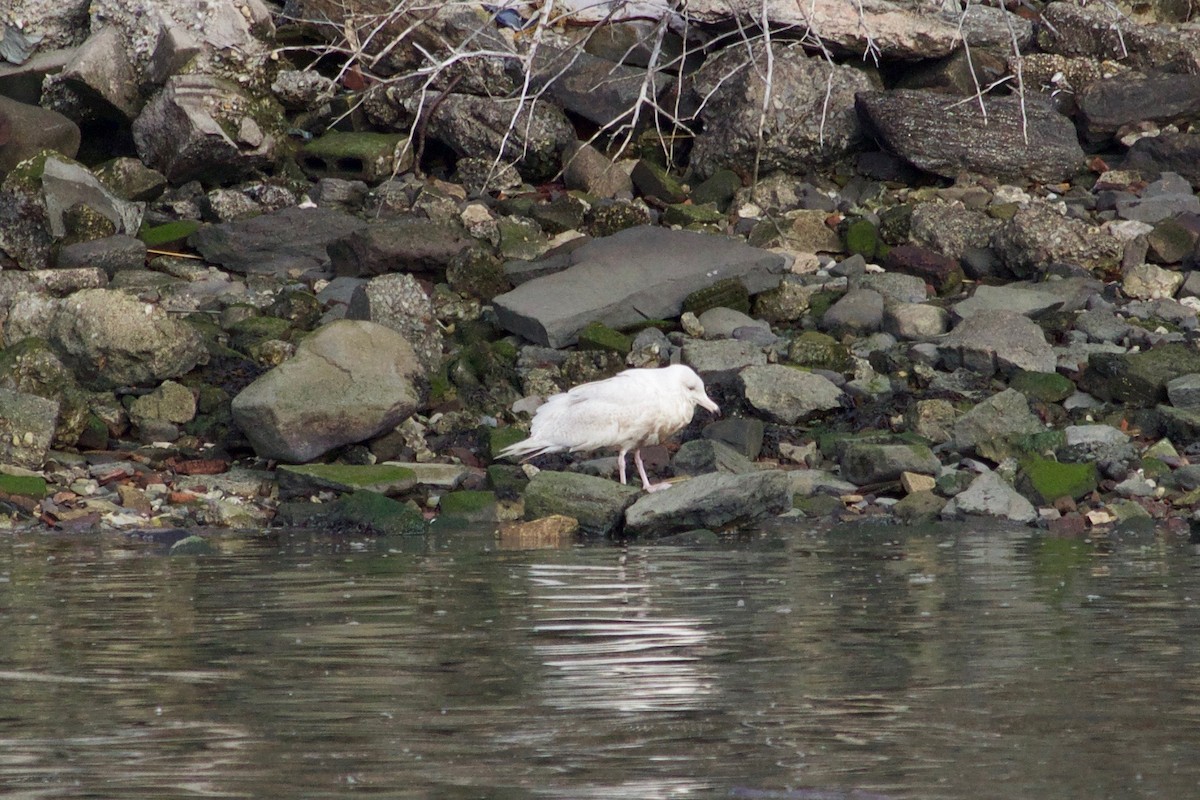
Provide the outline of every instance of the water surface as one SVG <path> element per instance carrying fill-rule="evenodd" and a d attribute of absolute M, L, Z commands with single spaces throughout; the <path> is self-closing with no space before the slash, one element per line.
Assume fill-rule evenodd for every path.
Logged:
<path fill-rule="evenodd" d="M 1027 530 L 775 526 L 710 548 L 581 546 L 557 550 L 501 550 L 486 529 L 409 540 L 331 539 L 299 533 L 220 537 L 215 557 L 167 557 L 162 546 L 126 536 L 7 535 L 0 540 L 0 788 L 6 798 L 345 798 L 650 798 L 713 797 L 878 800 L 882 798 L 1176 798 L 1200 796 L 1200 555 L 1177 536 L 1149 533 L 1096 543 L 1052 538 Z"/>

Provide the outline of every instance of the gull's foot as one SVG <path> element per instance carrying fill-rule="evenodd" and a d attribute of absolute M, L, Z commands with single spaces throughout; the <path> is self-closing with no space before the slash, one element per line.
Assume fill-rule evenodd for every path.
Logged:
<path fill-rule="evenodd" d="M 662 482 L 655 484 L 651 484 L 644 486 L 644 490 L 648 492 L 655 492 L 671 488 L 672 484 L 668 482 Z"/>

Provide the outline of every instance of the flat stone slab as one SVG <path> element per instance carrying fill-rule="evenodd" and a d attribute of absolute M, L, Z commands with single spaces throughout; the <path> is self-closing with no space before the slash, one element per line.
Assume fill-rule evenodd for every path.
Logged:
<path fill-rule="evenodd" d="M 498 319 L 502 327 L 540 345 L 558 348 L 575 343 L 578 332 L 590 322 L 599 322 L 618 330 L 646 320 L 674 318 L 681 313 L 683 300 L 691 293 L 726 278 L 740 279 L 751 295 L 777 286 L 789 266 L 786 257 L 721 237 L 645 226 L 628 229 L 584 244 L 569 254 L 567 269 L 528 281 L 493 300 Z"/>

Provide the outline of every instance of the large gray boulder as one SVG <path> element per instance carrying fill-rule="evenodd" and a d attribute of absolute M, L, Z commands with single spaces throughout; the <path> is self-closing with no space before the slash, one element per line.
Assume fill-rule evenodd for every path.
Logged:
<path fill-rule="evenodd" d="M 867 442 L 851 442 L 841 451 L 840 464 L 842 477 L 860 486 L 897 480 L 902 473 L 909 472 L 933 475 L 939 474 L 941 465 L 928 446 L 917 444 L 879 444 Z"/>
<path fill-rule="evenodd" d="M 0 387 L 0 464 L 11 464 L 30 469 L 39 469 L 52 442 L 60 403 L 31 394 Z"/>
<path fill-rule="evenodd" d="M 120 290 L 100 289 L 84 289 L 58 302 L 48 329 L 48 337 L 52 347 L 83 385 L 96 390 L 104 390 L 124 386 L 151 385 L 184 374 L 208 357 L 202 338 L 193 327 L 170 316 L 158 306 L 145 303 Z"/>
<path fill-rule="evenodd" d="M 954 497 L 943 509 L 942 515 L 947 517 L 961 514 L 990 517 L 1023 523 L 1033 522 L 1037 517 L 1037 510 L 1028 500 L 1020 494 L 997 473 L 989 471 L 981 474 L 973 480 L 968 488 Z"/>
<path fill-rule="evenodd" d="M 860 138 L 859 122 L 854 110 L 854 93 L 874 88 L 867 72 L 848 66 L 834 65 L 819 57 L 809 57 L 798 44 L 772 44 L 771 111 L 763 118 L 766 66 L 765 49 L 756 46 L 755 65 L 739 69 L 747 58 L 745 48 L 731 47 L 714 57 L 693 75 L 694 89 L 705 100 L 699 115 L 705 127 L 695 140 L 691 156 L 691 167 L 703 177 L 723 167 L 747 174 L 781 171 L 802 174 L 814 164 L 835 160 L 849 150 Z"/>
<path fill-rule="evenodd" d="M 565 269 L 526 282 L 493 300 L 501 326 L 543 346 L 561 347 L 574 343 L 578 331 L 595 320 L 618 329 L 650 319 L 678 317 L 686 296 L 725 278 L 738 278 L 752 294 L 777 286 L 788 266 L 786 257 L 722 237 L 646 226 L 633 228 L 581 245 L 563 260 Z"/>
<path fill-rule="evenodd" d="M 791 425 L 815 412 L 840 408 L 843 391 L 825 377 L 794 367 L 776 364 L 766 364 L 744 368 L 739 375 L 745 397 L 752 407 L 769 420 L 786 425 Z"/>
<path fill-rule="evenodd" d="M 668 489 L 644 495 L 625 511 L 625 531 L 627 535 L 648 538 L 660 537 L 700 528 L 718 531 L 734 530 L 773 515 L 777 515 L 792 509 L 792 487 L 786 471 L 764 470 L 745 474 L 708 473 L 677 484 Z"/>
<path fill-rule="evenodd" d="M 1018 390 L 1009 388 L 986 399 L 975 406 L 956 421 L 953 428 L 955 446 L 961 451 L 968 451 L 980 444 L 999 437 L 1038 433 L 1046 428 L 1029 408 L 1028 401 Z"/>
<path fill-rule="evenodd" d="M 419 408 L 419 395 L 416 383 L 423 373 L 410 344 L 397 332 L 372 322 L 342 320 L 325 325 L 300 343 L 294 357 L 258 378 L 234 398 L 232 405 L 233 417 L 260 457 L 291 463 L 306 462 L 338 446 L 362 441 L 392 428 Z"/>
<path fill-rule="evenodd" d="M 955 327 L 942 342 L 940 347 L 943 360 L 949 370 L 964 367 L 988 376 L 995 373 L 1010 374 L 1018 370 L 1034 372 L 1055 373 L 1056 359 L 1052 346 L 1046 341 L 1042 328 L 1028 318 L 1015 311 L 979 311 Z"/>

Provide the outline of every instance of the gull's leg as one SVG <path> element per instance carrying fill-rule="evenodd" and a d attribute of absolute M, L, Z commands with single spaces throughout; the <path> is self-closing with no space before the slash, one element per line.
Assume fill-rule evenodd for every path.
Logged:
<path fill-rule="evenodd" d="M 626 476 L 626 455 L 627 451 L 621 450 L 617 457 L 618 474 L 620 483 L 624 485 L 627 483 Z"/>
<path fill-rule="evenodd" d="M 640 454 L 640 449 L 634 450 L 634 458 L 637 469 L 642 481 L 644 490 L 648 492 L 652 492 L 668 488 L 672 485 L 667 482 L 655 484 L 651 484 L 647 476 L 642 458 Z"/>

